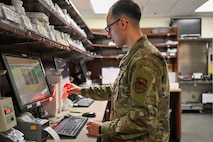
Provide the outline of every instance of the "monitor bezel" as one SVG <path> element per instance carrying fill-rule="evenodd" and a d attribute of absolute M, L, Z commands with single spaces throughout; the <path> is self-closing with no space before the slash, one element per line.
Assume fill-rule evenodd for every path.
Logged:
<path fill-rule="evenodd" d="M 15 109 L 17 114 L 17 115 L 34 109 L 40 107 L 43 102 L 50 101 L 48 100 L 52 97 L 52 93 L 50 89 L 50 84 L 48 83 L 44 68 L 41 59 L 38 57 L 25 54 L 11 53 L 4 53 L 4 51 L 1 55 L 2 59 L 3 67 L 4 68 L 7 70 L 7 74 L 6 76 L 8 80 L 8 82 L 11 87 L 11 92 L 6 95 L 8 95 L 12 97 L 13 101 L 15 101 L 16 104 L 15 104 L 18 108 Z M 41 68 L 42 73 L 48 88 L 47 87 L 49 94 L 46 98 L 40 100 L 31 102 L 26 104 L 22 104 L 22 102 L 20 96 L 18 92 L 17 86 L 15 84 L 14 78 L 12 76 L 12 72 L 10 70 L 9 64 L 6 58 L 7 56 L 14 57 L 30 59 L 36 60 L 38 61 Z"/>

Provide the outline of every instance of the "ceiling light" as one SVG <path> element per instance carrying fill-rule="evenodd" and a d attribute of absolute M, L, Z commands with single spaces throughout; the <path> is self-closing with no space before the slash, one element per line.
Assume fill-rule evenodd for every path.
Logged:
<path fill-rule="evenodd" d="M 90 0 L 91 3 L 94 11 L 96 14 L 106 14 L 111 6 L 118 0 Z"/>
<path fill-rule="evenodd" d="M 195 12 L 213 12 L 213 0 L 208 0 L 208 1 L 195 10 Z"/>

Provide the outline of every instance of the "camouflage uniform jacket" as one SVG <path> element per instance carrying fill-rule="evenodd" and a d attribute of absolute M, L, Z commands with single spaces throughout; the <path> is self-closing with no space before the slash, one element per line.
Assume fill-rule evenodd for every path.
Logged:
<path fill-rule="evenodd" d="M 116 141 L 117 142 L 121 142 L 125 141 L 130 142 L 168 142 L 169 140 L 170 129 L 169 126 L 169 87 L 167 67 L 166 63 L 163 57 L 160 53 L 148 40 L 146 36 L 141 37 L 128 52 L 121 61 L 119 66 L 120 70 L 117 78 L 113 86 L 107 85 L 103 86 L 95 86 L 87 88 L 82 88 L 82 96 L 89 97 L 100 100 L 104 100 L 108 99 L 111 100 L 111 105 L 110 120 L 103 123 L 101 130 L 103 136 L 111 138 L 110 142 Z"/>

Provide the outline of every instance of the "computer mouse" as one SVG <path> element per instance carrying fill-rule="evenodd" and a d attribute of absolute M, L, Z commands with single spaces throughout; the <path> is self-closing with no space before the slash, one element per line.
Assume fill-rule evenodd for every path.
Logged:
<path fill-rule="evenodd" d="M 82 114 L 82 116 L 87 117 L 95 117 L 96 115 L 96 113 L 91 111 L 90 112 L 86 112 Z"/>
<path fill-rule="evenodd" d="M 67 113 L 68 114 L 64 115 L 64 118 L 68 118 L 71 117 L 71 114 Z"/>

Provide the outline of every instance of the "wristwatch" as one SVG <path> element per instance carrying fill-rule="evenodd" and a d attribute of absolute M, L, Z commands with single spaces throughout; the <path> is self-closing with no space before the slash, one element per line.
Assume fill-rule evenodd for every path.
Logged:
<path fill-rule="evenodd" d="M 99 126 L 99 134 L 103 134 L 101 132 L 101 127 L 103 126 Z"/>

